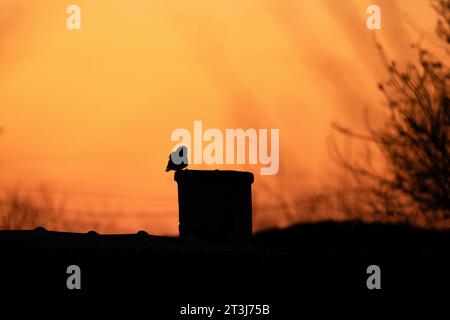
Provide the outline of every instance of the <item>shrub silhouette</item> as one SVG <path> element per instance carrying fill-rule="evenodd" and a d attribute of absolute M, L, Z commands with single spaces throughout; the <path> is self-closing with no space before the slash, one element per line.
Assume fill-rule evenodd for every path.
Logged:
<path fill-rule="evenodd" d="M 32 229 L 42 225 L 50 228 L 57 228 L 59 223 L 61 222 L 61 212 L 62 208 L 55 206 L 53 201 L 47 191 L 43 187 L 39 193 L 38 197 L 34 197 L 22 194 L 17 190 L 10 191 L 0 198 L 0 229 L 14 230 L 23 229 Z"/>
<path fill-rule="evenodd" d="M 336 148 L 334 157 L 343 168 L 352 175 L 358 186 L 359 200 L 363 202 L 359 206 L 365 216 L 399 219 L 434 226 L 445 224 L 450 218 L 449 184 L 450 180 L 449 172 L 450 164 L 449 154 L 450 144 L 449 138 L 450 118 L 449 108 L 450 102 L 450 70 L 447 58 L 450 54 L 450 1 L 439 0 L 432 3 L 438 15 L 437 34 L 442 41 L 447 57 L 439 59 L 433 54 L 420 46 L 412 46 L 417 50 L 418 62 L 408 64 L 403 68 L 398 67 L 395 62 L 388 60 L 380 45 L 379 48 L 389 76 L 387 81 L 379 84 L 379 88 L 387 101 L 386 106 L 389 116 L 387 120 L 381 128 L 373 129 L 367 121 L 369 136 L 360 135 L 344 127 L 335 125 L 335 129 L 346 136 L 373 142 L 381 152 L 386 164 L 386 171 L 381 174 L 374 171 L 370 166 L 354 164 L 347 159 Z"/>

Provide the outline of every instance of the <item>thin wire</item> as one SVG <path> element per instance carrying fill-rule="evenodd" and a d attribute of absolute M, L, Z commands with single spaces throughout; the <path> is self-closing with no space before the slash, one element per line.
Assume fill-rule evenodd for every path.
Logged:
<path fill-rule="evenodd" d="M 83 192 L 77 191 L 59 190 L 51 190 L 43 188 L 25 188 L 19 187 L 1 186 L 0 190 L 9 191 L 9 192 L 22 191 L 33 193 L 39 193 L 59 195 L 83 196 L 103 198 L 121 198 L 140 199 L 151 200 L 151 199 L 155 200 L 172 201 L 176 200 L 176 198 L 166 197 L 161 196 L 159 197 L 148 195 L 149 196 L 139 195 L 124 194 L 110 193 Z"/>
<path fill-rule="evenodd" d="M 138 211 L 132 212 L 122 211 L 124 212 L 116 211 L 97 211 L 89 210 L 71 209 L 50 207 L 31 205 L 32 209 L 43 211 L 54 211 L 59 212 L 76 214 L 80 214 L 79 218 L 94 218 L 85 216 L 89 214 L 103 217 L 108 218 L 113 218 L 119 216 L 123 217 L 124 216 L 133 216 L 136 218 L 142 217 L 143 218 L 153 218 L 171 216 L 177 213 L 173 211 Z M 15 208 L 5 203 L 0 202 L 0 208 Z"/>

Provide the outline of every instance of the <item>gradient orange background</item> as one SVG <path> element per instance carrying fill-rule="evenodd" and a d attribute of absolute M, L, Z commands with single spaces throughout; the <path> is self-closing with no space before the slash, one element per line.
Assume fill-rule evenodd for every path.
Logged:
<path fill-rule="evenodd" d="M 82 1 L 34 1 L 0 0 L 0 124 L 4 131 L 0 138 L 0 188 L 5 191 L 16 187 L 26 192 L 35 192 L 39 185 L 45 184 L 53 196 L 65 200 L 68 214 L 75 214 L 77 219 L 98 224 L 100 232 L 133 232 L 142 229 L 158 234 L 176 234 L 178 225 L 176 184 L 172 175 L 164 172 L 169 152 L 175 143 L 170 141 L 170 133 L 177 128 L 193 129 L 193 120 L 202 120 L 205 128 L 280 128 L 281 168 L 278 177 L 261 177 L 257 166 L 244 167 L 256 174 L 254 189 L 256 200 L 263 206 L 272 199 L 257 196 L 261 185 L 277 185 L 288 198 L 333 184 L 333 167 L 325 144 L 331 133 L 330 125 L 333 121 L 364 129 L 363 110 L 367 106 L 376 122 L 383 100 L 375 85 L 386 76 L 374 44 L 374 35 L 382 43 L 390 57 L 402 61 L 414 59 L 414 53 L 409 46 L 412 42 L 433 43 L 435 15 L 427 0 L 334 1 L 253 0 L 225 1 L 197 0 L 143 1 L 108 0 Z M 366 7 L 373 3 L 380 5 L 382 12 L 382 30 L 369 32 L 366 27 Z M 66 7 L 71 4 L 80 5 L 82 15 L 82 30 L 70 31 L 66 28 Z M 292 222 L 273 216 L 268 224 L 282 226 Z M 255 229 L 263 227 L 256 221 Z"/>

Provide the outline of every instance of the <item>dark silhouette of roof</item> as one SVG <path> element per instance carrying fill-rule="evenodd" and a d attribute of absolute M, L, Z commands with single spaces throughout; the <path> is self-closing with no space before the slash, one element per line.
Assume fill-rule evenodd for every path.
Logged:
<path fill-rule="evenodd" d="M 1 291 L 20 302 L 41 298 L 48 302 L 49 297 L 58 298 L 65 297 L 72 303 L 76 297 L 84 297 L 96 302 L 101 298 L 142 299 L 152 315 L 161 312 L 163 320 L 168 313 L 173 314 L 181 304 L 215 300 L 219 303 L 232 299 L 244 304 L 251 296 L 251 303 L 269 303 L 277 311 L 298 312 L 299 293 L 308 293 L 301 296 L 301 309 L 318 302 L 339 301 L 352 305 L 368 299 L 366 303 L 373 303 L 373 295 L 369 294 L 365 285 L 367 265 L 380 264 L 382 271 L 382 294 L 378 295 L 377 306 L 382 298 L 393 302 L 400 293 L 405 298 L 405 293 L 415 297 L 437 294 L 450 285 L 448 271 L 450 267 L 450 233 L 417 229 L 401 225 L 366 224 L 357 222 L 339 223 L 329 222 L 325 223 L 298 225 L 288 228 L 257 233 L 247 242 L 216 242 L 156 236 L 140 231 L 134 234 L 115 234 L 52 232 L 42 228 L 20 231 L 0 231 L 0 272 L 2 276 Z M 82 281 L 80 293 L 66 289 L 67 271 L 69 265 L 77 265 L 81 268 Z"/>

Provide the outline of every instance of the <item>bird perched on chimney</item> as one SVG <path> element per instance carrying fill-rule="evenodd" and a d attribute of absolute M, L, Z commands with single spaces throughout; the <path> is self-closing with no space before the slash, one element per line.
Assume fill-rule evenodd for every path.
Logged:
<path fill-rule="evenodd" d="M 188 159 L 187 154 L 188 150 L 186 146 L 180 146 L 173 152 L 169 155 L 169 160 L 165 171 L 167 172 L 172 170 L 177 171 L 181 170 L 187 167 L 188 165 Z"/>

